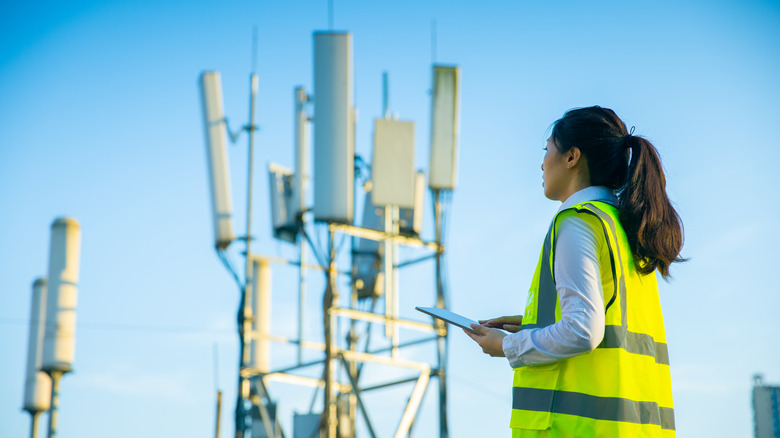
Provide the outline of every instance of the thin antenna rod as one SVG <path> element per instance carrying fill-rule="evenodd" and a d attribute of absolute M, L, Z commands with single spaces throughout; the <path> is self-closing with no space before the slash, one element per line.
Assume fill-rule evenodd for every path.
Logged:
<path fill-rule="evenodd" d="M 219 373 L 218 370 L 219 366 L 218 357 L 218 347 L 217 343 L 214 343 L 213 349 L 214 369 L 214 380 L 215 390 L 219 392 L 219 381 L 218 377 Z"/>
<path fill-rule="evenodd" d="M 333 31 L 333 0 L 328 0 L 328 25 L 329 31 Z"/>
<path fill-rule="evenodd" d="M 436 47 L 437 43 L 436 36 L 437 38 L 436 32 L 437 34 L 436 25 L 436 20 L 432 20 L 431 25 L 431 50 L 432 64 L 435 64 L 437 62 L 437 58 Z"/>
<path fill-rule="evenodd" d="M 253 27 L 252 49 L 251 58 L 251 71 L 253 74 L 256 72 L 257 62 L 257 26 L 256 23 Z"/>
<path fill-rule="evenodd" d="M 382 112 L 384 118 L 389 118 L 389 80 L 387 71 L 384 71 L 382 76 L 383 78 L 383 107 Z"/>
<path fill-rule="evenodd" d="M 215 433 L 215 438 L 220 438 L 221 412 L 221 406 L 222 392 L 219 388 L 218 369 L 218 346 L 215 342 L 213 347 L 214 369 L 214 377 L 215 391 L 217 395 L 216 406 Z"/>

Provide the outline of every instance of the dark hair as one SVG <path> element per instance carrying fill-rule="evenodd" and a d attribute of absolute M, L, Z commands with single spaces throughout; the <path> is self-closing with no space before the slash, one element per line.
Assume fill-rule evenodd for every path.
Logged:
<path fill-rule="evenodd" d="M 576 146 L 586 158 L 591 185 L 604 186 L 617 191 L 619 202 L 619 219 L 626 233 L 637 268 L 640 273 L 648 274 L 657 269 L 665 279 L 669 277 L 670 263 L 686 261 L 680 255 L 683 242 L 683 228 L 681 219 L 673 207 L 666 193 L 666 182 L 659 155 L 655 147 L 646 139 L 628 132 L 624 123 L 611 109 L 595 106 L 569 110 L 553 124 L 551 137 L 562 154 Z"/>

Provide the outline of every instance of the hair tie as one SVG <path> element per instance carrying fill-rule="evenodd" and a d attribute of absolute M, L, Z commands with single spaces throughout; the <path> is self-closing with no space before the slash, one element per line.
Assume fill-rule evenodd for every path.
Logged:
<path fill-rule="evenodd" d="M 635 130 L 635 126 L 632 126 L 627 134 L 623 137 L 624 139 L 624 143 L 626 148 L 629 149 L 633 147 L 632 142 L 630 141 L 633 136 L 633 134 Z"/>

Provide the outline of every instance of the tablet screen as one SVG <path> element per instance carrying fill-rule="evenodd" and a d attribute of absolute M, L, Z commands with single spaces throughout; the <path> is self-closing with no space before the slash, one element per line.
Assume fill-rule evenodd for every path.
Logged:
<path fill-rule="evenodd" d="M 472 324 L 478 324 L 477 322 L 442 308 L 424 307 L 415 307 L 415 309 L 419 311 L 449 323 L 465 329 L 473 333 L 478 334 L 469 326 Z"/>

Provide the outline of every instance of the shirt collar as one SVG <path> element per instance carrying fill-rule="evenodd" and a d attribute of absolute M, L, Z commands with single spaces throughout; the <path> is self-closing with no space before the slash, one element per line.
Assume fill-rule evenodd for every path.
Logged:
<path fill-rule="evenodd" d="M 585 202 L 592 201 L 599 201 L 607 203 L 614 206 L 618 206 L 618 200 L 613 190 L 610 189 L 604 186 L 589 186 L 573 194 L 565 201 L 562 204 L 558 210 L 560 212 L 575 205 Z"/>

